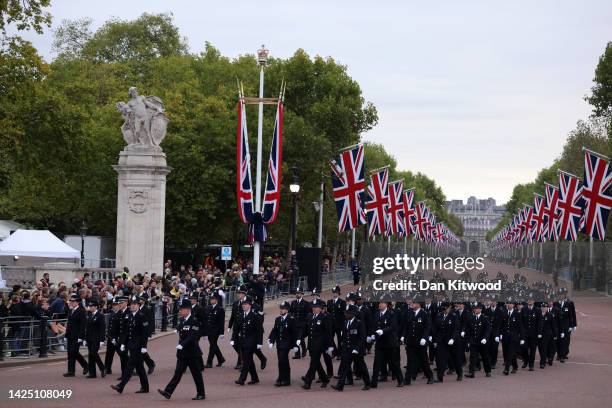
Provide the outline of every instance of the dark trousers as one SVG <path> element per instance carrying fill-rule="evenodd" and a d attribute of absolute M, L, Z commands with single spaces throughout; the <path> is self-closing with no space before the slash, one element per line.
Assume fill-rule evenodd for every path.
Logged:
<path fill-rule="evenodd" d="M 476 344 L 470 344 L 470 358 L 469 371 L 473 374 L 478 363 L 479 356 L 480 357 L 485 373 L 491 373 L 491 367 L 489 361 L 489 352 L 488 345 L 483 345 L 479 342 Z"/>
<path fill-rule="evenodd" d="M 117 352 L 118 355 L 119 352 L 117 348 L 112 342 L 110 339 L 107 339 L 107 345 L 104 363 L 104 365 L 106 372 L 110 374 L 112 370 L 112 365 L 115 353 Z"/>
<path fill-rule="evenodd" d="M 290 383 L 290 373 L 289 352 L 289 348 L 277 348 L 278 370 L 278 375 L 277 382 L 284 383 Z"/>
<path fill-rule="evenodd" d="M 427 354 L 427 346 L 414 345 L 416 346 L 406 346 L 406 354 L 408 359 L 407 363 L 408 367 L 406 370 L 406 374 L 405 376 L 406 382 L 410 382 L 410 379 L 416 377 L 420 367 L 429 381 L 433 376 L 430 366 L 429 368 L 429 362 Z"/>
<path fill-rule="evenodd" d="M 267 359 L 263 353 L 260 349 L 256 349 L 253 354 L 257 356 L 259 360 L 263 362 L 263 361 L 267 360 Z"/>
<path fill-rule="evenodd" d="M 559 358 L 562 359 L 567 359 L 569 352 L 570 336 L 570 332 L 565 332 L 564 337 L 565 338 L 561 338 L 559 333 L 559 336 L 557 342 L 557 353 Z"/>
<path fill-rule="evenodd" d="M 526 348 L 527 352 L 527 358 L 524 362 L 528 364 L 529 368 L 534 368 L 536 349 L 537 351 L 537 337 L 532 337 L 534 338 L 528 338 L 525 343 Z"/>
<path fill-rule="evenodd" d="M 428 345 L 428 350 L 429 360 L 430 362 L 434 362 L 435 360 L 436 349 L 433 344 L 433 342 L 430 342 Z"/>
<path fill-rule="evenodd" d="M 123 374 L 122 373 L 122 378 L 118 386 L 121 392 L 125 386 L 131 378 L 135 368 L 140 380 L 141 389 L 148 391 L 149 389 L 148 377 L 144 368 L 143 357 L 144 356 L 139 349 L 129 350 L 129 354 L 127 366 Z"/>
<path fill-rule="evenodd" d="M 297 326 L 296 329 L 299 334 L 298 337 L 301 341 L 300 345 L 302 353 L 303 354 L 307 353 L 306 352 L 307 348 L 306 342 L 307 334 L 306 326 Z M 300 351 L 298 350 L 294 357 L 300 357 Z"/>
<path fill-rule="evenodd" d="M 397 347 L 391 347 L 387 348 L 379 347 L 375 347 L 374 362 L 372 377 L 371 381 L 373 386 L 376 386 L 378 381 L 379 376 L 383 369 L 388 365 L 391 372 L 395 377 L 398 383 L 403 383 L 404 378 L 399 365 L 399 352 Z"/>
<path fill-rule="evenodd" d="M 368 370 L 363 357 L 361 354 L 354 354 L 348 350 L 342 353 L 340 365 L 338 369 L 338 374 L 339 378 L 338 383 L 338 387 L 342 389 L 347 381 L 351 372 L 351 366 L 354 365 L 357 375 L 363 379 L 365 385 L 370 386 L 370 378 Z M 352 379 L 348 382 L 352 382 Z"/>
<path fill-rule="evenodd" d="M 177 361 L 173 377 L 165 388 L 165 391 L 172 394 L 180 381 L 188 366 L 192 375 L 196 388 L 197 396 L 205 396 L 205 391 L 203 378 L 200 365 L 197 359 L 185 359 L 179 358 Z"/>
<path fill-rule="evenodd" d="M 121 372 L 121 376 L 123 376 L 126 370 L 128 365 L 129 357 L 127 350 L 122 352 L 118 347 L 116 351 L 119 357 L 120 361 Z"/>
<path fill-rule="evenodd" d="M 499 343 L 495 341 L 495 336 L 491 335 L 489 341 L 488 345 L 489 351 L 489 360 L 490 364 L 494 367 L 497 363 L 499 346 Z"/>
<path fill-rule="evenodd" d="M 75 373 L 75 364 L 77 360 L 83 369 L 88 368 L 88 364 L 84 357 L 80 354 L 79 349 L 79 344 L 77 339 L 67 339 L 68 368 L 68 373 Z"/>
<path fill-rule="evenodd" d="M 327 376 L 329 377 L 333 377 L 333 365 L 332 358 L 329 354 L 325 353 L 322 354 L 325 366 Z"/>
<path fill-rule="evenodd" d="M 232 346 L 236 352 L 237 354 L 237 361 L 236 365 L 239 366 L 242 364 L 241 347 L 238 341 L 235 341 L 234 345 Z"/>
<path fill-rule="evenodd" d="M 453 371 L 454 370 L 459 378 L 463 376 L 463 366 L 465 359 L 464 348 L 464 344 L 461 342 L 455 342 L 449 349 L 451 357 L 449 360 L 449 368 L 452 364 Z"/>
<path fill-rule="evenodd" d="M 545 366 L 547 362 L 552 362 L 554 357 L 554 341 L 552 336 L 544 336 L 538 340 L 538 350 L 540 357 L 540 365 L 541 367 Z"/>
<path fill-rule="evenodd" d="M 259 381 L 258 375 L 256 369 L 253 359 L 253 357 L 255 350 L 248 348 L 242 348 L 241 352 L 242 360 L 242 366 L 240 374 L 239 380 L 244 382 L 246 379 L 249 373 L 252 381 Z"/>
<path fill-rule="evenodd" d="M 92 344 L 88 342 L 87 344 L 88 352 L 88 370 L 90 376 L 96 376 L 96 364 L 101 372 L 104 372 L 105 367 L 99 355 L 99 343 L 95 342 Z"/>
<path fill-rule="evenodd" d="M 509 368 L 512 364 L 513 369 L 518 369 L 517 356 L 519 348 L 519 342 L 514 340 L 508 339 L 504 336 L 502 343 L 502 347 L 504 362 L 505 370 L 509 370 Z"/>
<path fill-rule="evenodd" d="M 148 368 L 150 368 L 155 365 L 155 363 L 150 356 L 148 352 L 143 354 L 142 353 L 142 358 L 143 362 L 147 365 Z"/>
<path fill-rule="evenodd" d="M 436 350 L 435 358 L 437 370 L 437 378 L 439 381 L 443 381 L 443 378 L 449 363 L 449 359 L 451 359 L 451 352 L 449 344 L 442 344 L 438 343 Z"/>
<path fill-rule="evenodd" d="M 322 350 L 309 350 L 310 354 L 310 362 L 308 370 L 305 376 L 305 383 L 309 385 L 313 380 L 316 372 L 319 376 L 322 382 L 327 383 L 329 379 L 326 373 L 323 369 L 320 359 L 323 352 Z"/>
<path fill-rule="evenodd" d="M 334 335 L 336 337 L 337 345 L 336 349 L 338 357 L 339 356 L 341 356 L 342 352 L 342 340 L 341 342 L 342 336 L 342 328 L 334 328 L 333 333 L 332 340 Z"/>
<path fill-rule="evenodd" d="M 207 365 L 212 365 L 214 357 L 216 357 L 219 364 L 225 361 L 225 360 L 217 343 L 218 341 L 219 335 L 209 336 L 208 337 L 210 345 L 209 353 L 207 360 Z"/>

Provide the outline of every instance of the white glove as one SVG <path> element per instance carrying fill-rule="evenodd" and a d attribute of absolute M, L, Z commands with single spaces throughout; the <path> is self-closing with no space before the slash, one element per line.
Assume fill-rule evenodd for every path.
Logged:
<path fill-rule="evenodd" d="M 542 335 L 539 335 L 536 337 L 541 338 L 542 338 Z"/>
<path fill-rule="evenodd" d="M 104 342 L 100 342 L 100 347 L 103 347 L 104 346 Z"/>
<path fill-rule="evenodd" d="M 502 339 L 503 341 L 503 335 L 499 335 L 500 342 Z"/>
<path fill-rule="evenodd" d="M 400 339 L 401 342 L 404 342 L 405 337 L 404 339 L 403 335 Z"/>
<path fill-rule="evenodd" d="M 525 341 L 524 340 L 520 340 L 520 345 L 524 345 Z"/>
<path fill-rule="evenodd" d="M 182 350 L 183 348 L 183 346 L 179 344 L 176 346 L 177 351 L 178 350 Z"/>
<path fill-rule="evenodd" d="M 352 350 L 352 354 L 356 354 L 354 355 L 358 354 L 358 351 L 357 350 Z"/>
<path fill-rule="evenodd" d="M 373 340 L 371 336 L 367 336 L 366 338 L 366 342 L 369 343 L 371 343 Z"/>
<path fill-rule="evenodd" d="M 380 330 L 376 330 L 376 335 L 377 333 L 380 337 L 381 336 L 383 335 L 383 331 L 379 329 Z"/>
<path fill-rule="evenodd" d="M 428 339 L 431 343 L 432 340 L 432 336 L 429 336 Z"/>
<path fill-rule="evenodd" d="M 420 345 L 423 346 L 427 345 L 426 344 L 426 339 L 422 338 L 420 341 Z"/>
<path fill-rule="evenodd" d="M 565 336 L 564 332 L 563 334 L 562 332 L 560 335 L 561 338 L 564 338 Z"/>
<path fill-rule="evenodd" d="M 571 328 L 572 332 L 575 332 L 577 328 L 578 327 L 573 327 Z"/>
<path fill-rule="evenodd" d="M 224 339 L 224 335 L 222 333 L 219 337 L 220 339 Z"/>
<path fill-rule="evenodd" d="M 500 337 L 495 337 L 495 342 L 499 343 L 500 339 Z"/>
<path fill-rule="evenodd" d="M 147 349 L 145 348 L 141 348 L 141 354 L 143 354 L 147 353 Z"/>
<path fill-rule="evenodd" d="M 460 334 L 463 339 L 465 337 L 465 333 L 463 330 Z"/>
<path fill-rule="evenodd" d="M 257 344 L 257 350 L 261 350 L 262 349 L 262 345 L 261 344 Z"/>
<path fill-rule="evenodd" d="M 113 345 L 116 345 L 116 340 L 114 339 L 112 339 L 111 342 Z"/>
<path fill-rule="evenodd" d="M 486 345 L 487 344 L 487 340 L 486 339 L 482 339 L 481 342 L 481 344 Z"/>
<path fill-rule="evenodd" d="M 296 342 L 296 345 L 299 346 L 301 345 L 301 341 L 299 338 Z"/>
<path fill-rule="evenodd" d="M 233 345 L 235 344 L 233 340 L 231 340 L 230 343 L 231 346 L 235 346 Z"/>
<path fill-rule="evenodd" d="M 454 344 L 454 339 L 450 339 L 447 344 L 451 346 Z"/>
<path fill-rule="evenodd" d="M 437 343 L 433 343 L 434 348 L 437 348 Z"/>
<path fill-rule="evenodd" d="M 326 353 L 331 356 L 333 352 L 334 348 L 332 347 L 328 347 Z"/>
<path fill-rule="evenodd" d="M 299 350 L 299 348 L 297 347 L 293 347 L 292 351 L 295 353 L 297 353 Z"/>
<path fill-rule="evenodd" d="M 122 344 L 120 347 L 120 351 L 124 352 L 125 350 L 125 345 Z"/>
<path fill-rule="evenodd" d="M 228 334 L 229 333 L 231 329 L 229 326 L 227 329 Z"/>
<path fill-rule="evenodd" d="M 274 343 L 268 342 L 268 346 L 270 350 L 272 349 L 274 345 L 272 344 Z"/>
<path fill-rule="evenodd" d="M 81 339 L 77 339 L 77 342 L 81 343 L 85 343 L 85 341 Z"/>
<path fill-rule="evenodd" d="M 86 347 L 87 346 L 87 342 L 84 340 L 82 343 L 82 345 Z"/>

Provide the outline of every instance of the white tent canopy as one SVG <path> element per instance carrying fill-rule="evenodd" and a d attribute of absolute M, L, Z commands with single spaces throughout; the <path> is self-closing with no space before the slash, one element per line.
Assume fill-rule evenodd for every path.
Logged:
<path fill-rule="evenodd" d="M 80 252 L 72 248 L 47 230 L 27 230 L 19 229 L 2 241 L 0 243 L 0 256 L 13 256 L 59 258 L 80 258 Z"/>

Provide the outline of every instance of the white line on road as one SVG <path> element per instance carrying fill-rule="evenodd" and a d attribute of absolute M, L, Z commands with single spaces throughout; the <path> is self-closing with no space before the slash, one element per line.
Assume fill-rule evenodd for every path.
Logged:
<path fill-rule="evenodd" d="M 584 365 L 603 366 L 608 366 L 612 367 L 612 364 L 606 363 L 599 363 L 581 362 L 572 362 L 566 361 L 567 364 L 573 364 Z"/>
<path fill-rule="evenodd" d="M 32 366 L 24 366 L 26 367 L 21 367 L 13 368 L 6 371 L 14 371 L 27 369 L 31 367 Z"/>

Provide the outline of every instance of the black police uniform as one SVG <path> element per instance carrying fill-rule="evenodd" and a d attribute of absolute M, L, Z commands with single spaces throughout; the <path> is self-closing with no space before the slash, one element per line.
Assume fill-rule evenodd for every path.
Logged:
<path fill-rule="evenodd" d="M 243 313 L 242 306 L 242 300 L 235 300 L 232 305 L 232 309 L 230 317 L 228 324 L 228 328 L 232 328 L 232 333 L 238 330 L 238 325 L 240 317 Z M 235 340 L 233 347 L 237 354 L 237 361 L 234 369 L 240 369 L 242 365 L 240 344 L 239 340 Z"/>
<path fill-rule="evenodd" d="M 492 303 L 492 304 L 484 309 L 482 313 L 489 318 L 491 325 L 491 333 L 490 337 L 488 341 L 489 357 L 489 362 L 492 369 L 495 369 L 497 363 L 499 347 L 499 342 L 494 339 L 499 336 L 500 327 L 503 316 L 504 311 L 496 303 Z"/>
<path fill-rule="evenodd" d="M 146 328 L 146 333 L 147 337 L 151 337 L 154 329 L 154 322 L 152 319 L 152 314 L 149 307 L 145 304 L 140 306 L 138 313 L 142 315 L 141 316 L 142 320 L 147 323 Z M 147 365 L 148 369 L 148 375 L 152 374 L 155 368 L 155 364 L 154 360 L 150 356 L 148 352 L 142 355 L 143 362 Z"/>
<path fill-rule="evenodd" d="M 465 350 L 466 352 L 466 345 L 465 332 L 467 323 L 470 313 L 467 307 L 464 307 L 463 311 L 459 309 L 455 310 L 459 326 L 459 331 L 460 335 L 454 345 L 455 351 L 458 357 L 458 362 L 461 366 L 465 365 L 466 361 Z M 457 370 L 457 367 L 453 367 L 453 369 Z"/>
<path fill-rule="evenodd" d="M 88 353 L 88 365 L 89 373 L 88 378 L 96 378 L 96 364 L 101 372 L 103 378 L 105 375 L 105 368 L 99 354 L 100 343 L 104 342 L 106 327 L 104 315 L 101 312 L 97 311 L 93 313 L 90 313 L 87 317 L 86 333 L 85 338 L 87 343 Z"/>
<path fill-rule="evenodd" d="M 535 361 L 535 357 L 538 341 L 537 335 L 540 323 L 539 321 L 541 317 L 541 310 L 534 306 L 523 307 L 522 312 L 523 324 L 525 333 L 526 353 L 526 358 L 523 365 L 523 369 L 528 365 L 530 370 L 533 370 Z"/>
<path fill-rule="evenodd" d="M 274 325 L 269 335 L 268 340 L 271 343 L 276 345 L 277 356 L 278 360 L 278 377 L 275 383 L 278 386 L 289 386 L 291 381 L 290 376 L 289 351 L 294 347 L 296 347 L 296 341 L 298 338 L 297 331 L 295 323 L 295 319 L 287 314 L 288 315 L 276 317 Z"/>
<path fill-rule="evenodd" d="M 308 335 L 307 325 L 308 315 L 312 313 L 312 308 L 310 303 L 303 298 L 299 300 L 297 299 L 291 302 L 290 314 L 295 320 L 296 324 L 296 328 L 298 331 L 298 336 L 301 341 L 302 356 L 306 356 L 306 351 L 307 349 L 305 339 Z M 299 350 L 298 353 L 295 353 L 294 358 L 300 358 Z"/>
<path fill-rule="evenodd" d="M 346 307 L 346 303 L 343 299 L 339 298 L 327 300 L 327 310 L 329 314 L 331 321 L 331 325 L 333 333 L 333 337 L 336 337 L 337 345 L 335 345 L 336 350 L 338 358 L 340 358 L 341 352 L 341 335 L 344 322 L 344 311 Z"/>
<path fill-rule="evenodd" d="M 117 346 L 117 340 L 119 336 L 119 328 L 121 316 L 121 312 L 112 309 L 109 313 L 109 322 L 107 326 L 106 335 L 106 344 L 107 342 L 106 353 L 104 362 L 105 370 L 106 374 L 112 374 L 112 366 L 115 353 L 118 351 Z"/>
<path fill-rule="evenodd" d="M 68 370 L 65 376 L 73 376 L 75 373 L 75 363 L 77 360 L 84 370 L 84 374 L 86 374 L 88 370 L 88 364 L 84 357 L 79 353 L 79 340 L 85 340 L 87 317 L 85 309 L 80 305 L 77 307 L 69 311 L 67 321 L 65 336 L 67 340 Z"/>
<path fill-rule="evenodd" d="M 308 350 L 310 354 L 310 362 L 308 370 L 304 378 L 304 384 L 303 388 L 309 389 L 316 372 L 319 376 L 322 382 L 322 387 L 325 387 L 329 381 L 329 378 L 324 370 L 320 361 L 323 353 L 325 353 L 328 348 L 332 347 L 330 319 L 323 313 L 312 314 L 307 318 L 306 325 L 308 341 Z"/>
<path fill-rule="evenodd" d="M 436 347 L 436 354 L 437 380 L 443 383 L 443 378 L 450 361 L 453 361 L 453 366 L 458 368 L 457 374 L 459 379 L 462 377 L 462 367 L 458 361 L 458 356 L 455 350 L 454 344 L 460 336 L 459 327 L 457 316 L 453 313 L 444 314 L 443 312 L 439 312 L 436 317 L 433 327 L 433 342 Z M 448 344 L 450 340 L 454 340 L 452 345 Z"/>
<path fill-rule="evenodd" d="M 430 384 L 433 382 L 433 375 L 429 363 L 427 352 L 427 344 L 431 329 L 430 315 L 421 309 L 408 315 L 408 316 L 403 322 L 403 331 L 400 337 L 404 337 L 404 342 L 406 349 L 408 367 L 405 376 L 405 383 L 410 385 L 411 379 L 415 379 L 418 371 L 422 369 Z M 425 344 L 421 346 L 421 340 L 425 340 Z"/>
<path fill-rule="evenodd" d="M 501 323 L 500 331 L 504 360 L 504 374 L 507 374 L 511 365 L 512 365 L 513 369 L 515 373 L 518 367 L 517 358 L 520 340 L 524 339 L 524 328 L 519 314 L 515 309 L 511 312 L 507 311 L 506 312 Z"/>
<path fill-rule="evenodd" d="M 468 319 L 466 327 L 466 336 L 468 340 L 470 349 L 469 376 L 473 377 L 475 369 L 478 363 L 478 359 L 480 358 L 486 374 L 490 376 L 491 368 L 489 358 L 489 349 L 488 344 L 491 333 L 491 326 L 490 319 L 481 312 L 479 315 L 473 314 Z M 484 339 L 485 344 L 481 344 Z"/>
<path fill-rule="evenodd" d="M 253 357 L 258 345 L 262 345 L 263 331 L 262 316 L 251 309 L 247 315 L 243 311 L 243 315 L 238 321 L 238 326 L 233 332 L 232 339 L 235 343 L 239 341 L 242 359 L 242 366 L 240 376 L 236 383 L 243 385 L 249 373 L 251 376 L 251 383 L 256 383 L 260 381 L 253 361 Z"/>
<path fill-rule="evenodd" d="M 371 387 L 376 389 L 380 373 L 387 365 L 398 382 L 398 386 L 402 386 L 404 382 L 404 378 L 399 365 L 399 343 L 398 339 L 399 327 L 399 323 L 396 314 L 393 310 L 387 309 L 384 313 L 379 310 L 374 317 L 373 326 L 373 331 L 376 343 L 375 347 L 373 373 L 372 372 Z M 379 329 L 383 334 L 376 333 Z"/>
<path fill-rule="evenodd" d="M 209 341 L 210 347 L 207 359 L 207 367 L 211 367 L 215 356 L 217 359 L 217 366 L 220 366 L 226 361 L 217 343 L 220 336 L 223 335 L 225 320 L 225 312 L 222 306 L 218 304 L 213 305 L 211 304 L 205 309 L 206 327 L 206 331 Z"/>
<path fill-rule="evenodd" d="M 125 348 L 122 352 L 120 348 L 123 339 L 127 338 L 129 325 L 128 325 L 131 313 L 128 307 L 126 307 L 118 312 L 119 318 L 119 327 L 118 336 L 116 340 L 116 351 L 120 359 L 121 372 L 121 376 L 118 380 L 123 376 L 128 365 L 129 355 L 127 348 Z"/>
<path fill-rule="evenodd" d="M 433 333 L 433 325 L 436 319 L 438 311 L 437 305 L 434 302 L 426 303 L 421 308 L 430 315 L 430 321 L 432 325 L 432 335 Z M 429 341 L 428 344 L 428 354 L 430 363 L 434 363 L 435 359 L 436 350 L 433 344 L 433 341 Z M 432 339 L 433 340 L 433 336 Z"/>
<path fill-rule="evenodd" d="M 147 347 L 149 328 L 149 322 L 145 315 L 139 312 L 133 313 L 129 310 L 127 313 L 128 318 L 127 323 L 126 332 L 121 340 L 121 345 L 125 346 L 125 350 L 128 354 L 128 363 L 119 384 L 114 388 L 121 393 L 126 385 L 130 380 L 134 370 L 136 370 L 140 380 L 141 387 L 139 392 L 149 392 L 149 387 L 148 378 L 144 366 L 142 349 Z"/>
<path fill-rule="evenodd" d="M 368 389 L 370 385 L 370 379 L 367 367 L 364 361 L 366 338 L 365 326 L 363 322 L 354 317 L 346 321 L 342 330 L 341 360 L 338 372 L 339 379 L 337 384 L 334 388 L 341 391 L 344 386 L 350 370 L 353 363 L 357 374 L 364 380 L 364 389 Z"/>
<path fill-rule="evenodd" d="M 548 311 L 544 314 L 540 312 L 540 317 L 537 330 L 538 345 L 538 349 L 540 357 L 540 368 L 545 368 L 547 361 L 551 366 L 554 356 L 554 342 L 558 335 L 558 330 L 556 320 L 553 314 Z"/>
<path fill-rule="evenodd" d="M 567 299 L 557 302 L 559 327 L 559 335 L 557 343 L 557 353 L 560 361 L 563 362 L 568 358 L 571 337 L 571 333 L 570 329 L 577 326 L 576 321 L 576 316 L 574 303 Z M 560 337 L 562 333 L 564 337 Z"/>

